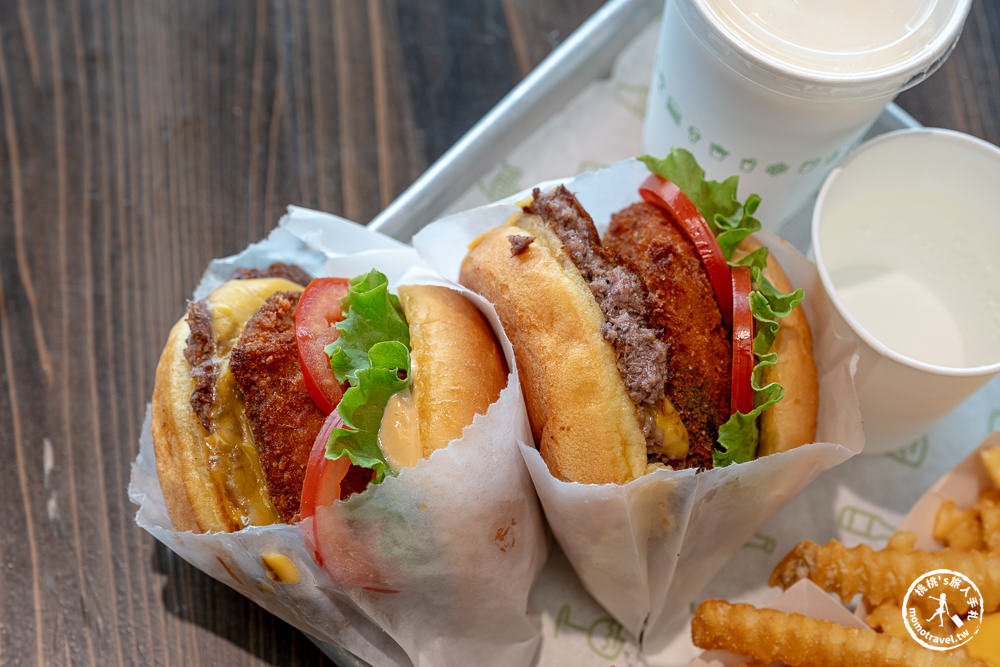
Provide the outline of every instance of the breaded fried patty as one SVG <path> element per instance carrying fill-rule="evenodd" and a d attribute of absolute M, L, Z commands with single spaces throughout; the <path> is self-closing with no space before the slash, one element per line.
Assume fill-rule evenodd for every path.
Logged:
<path fill-rule="evenodd" d="M 285 522 L 294 522 L 298 517 L 303 481 L 312 445 L 325 420 L 325 416 L 310 397 L 305 386 L 296 344 L 294 320 L 300 294 L 295 292 L 277 292 L 269 297 L 258 311 L 248 321 L 230 357 L 230 367 L 237 385 L 244 395 L 248 416 L 271 499 Z"/>
<path fill-rule="evenodd" d="M 669 375 L 666 394 L 678 411 L 688 431 L 691 445 L 686 463 L 686 467 L 711 467 L 713 450 L 719 427 L 730 415 L 731 371 L 731 334 L 724 324 L 710 281 L 694 246 L 660 208 L 647 203 L 636 203 L 614 215 L 602 244 L 643 279 L 652 303 L 651 322 L 662 328 L 662 337 L 671 344 L 668 361 Z"/>

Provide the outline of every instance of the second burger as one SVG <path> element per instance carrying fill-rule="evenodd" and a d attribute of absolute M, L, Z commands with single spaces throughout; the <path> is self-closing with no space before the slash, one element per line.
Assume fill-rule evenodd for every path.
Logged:
<path fill-rule="evenodd" d="M 688 151 L 676 150 L 662 160 L 644 158 L 652 173 L 638 190 L 642 200 L 613 215 L 603 242 L 590 216 L 573 194 L 561 186 L 545 193 L 536 188 L 518 216 L 475 241 L 462 265 L 460 281 L 493 303 L 514 346 L 535 439 L 551 472 L 560 479 L 588 483 L 625 483 L 656 467 L 705 468 L 738 463 L 813 441 L 816 429 L 818 386 L 809 326 L 798 304 L 803 292 L 793 289 L 777 262 L 750 235 L 762 226 L 752 215 L 760 199 L 753 195 L 743 204 L 736 200 L 736 179 L 709 182 Z"/>

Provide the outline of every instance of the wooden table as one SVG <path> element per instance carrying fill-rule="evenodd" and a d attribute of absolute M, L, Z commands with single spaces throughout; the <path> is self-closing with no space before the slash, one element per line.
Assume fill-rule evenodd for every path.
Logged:
<path fill-rule="evenodd" d="M 597 0 L 505 0 L 489 3 L 348 0 L 288 2 L 80 2 L 4 0 L 0 4 L 0 451 L 0 664 L 313 664 L 325 659 L 303 635 L 173 556 L 135 526 L 126 487 L 160 346 L 209 259 L 233 253 L 266 234 L 289 202 L 369 221 L 601 3 Z M 923 124 L 955 128 L 1000 144 L 1000 2 L 977 0 L 957 50 L 938 74 L 898 99 Z"/>

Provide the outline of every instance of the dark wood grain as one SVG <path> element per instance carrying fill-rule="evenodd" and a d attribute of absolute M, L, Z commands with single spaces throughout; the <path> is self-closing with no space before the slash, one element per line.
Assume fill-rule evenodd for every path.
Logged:
<path fill-rule="evenodd" d="M 263 237 L 289 201 L 363 220 L 370 220 L 596 8 L 599 0 L 504 0 L 484 4 L 450 0 L 312 0 L 276 2 L 0 0 L 0 510 L 0 663 L 121 665 L 317 664 L 325 659 L 304 636 L 173 556 L 136 528 L 125 490 L 159 350 L 207 262 Z M 958 49 L 938 74 L 899 99 L 924 124 L 956 128 L 1000 143 L 1000 5 L 983 0 L 977 2 Z"/>

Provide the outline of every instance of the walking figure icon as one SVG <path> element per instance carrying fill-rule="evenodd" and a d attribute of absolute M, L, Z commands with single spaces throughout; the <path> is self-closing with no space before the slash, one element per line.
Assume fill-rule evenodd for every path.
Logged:
<path fill-rule="evenodd" d="M 938 598 L 931 597 L 931 599 L 938 601 L 938 607 L 934 614 L 929 618 L 924 620 L 929 623 L 937 617 L 939 620 L 938 627 L 944 627 L 945 617 L 950 618 L 956 627 L 961 627 L 964 623 L 962 619 L 958 615 L 950 613 L 947 604 L 946 593 L 942 593 Z"/>

